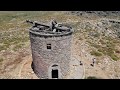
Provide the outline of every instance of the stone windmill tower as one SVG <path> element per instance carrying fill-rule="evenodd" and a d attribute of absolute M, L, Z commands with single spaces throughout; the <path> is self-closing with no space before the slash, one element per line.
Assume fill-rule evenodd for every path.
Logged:
<path fill-rule="evenodd" d="M 26 21 L 34 25 L 32 26 L 34 27 L 30 28 L 29 32 L 31 44 L 32 54 L 33 61 L 32 64 L 33 70 L 35 73 L 39 78 L 48 79 L 65 79 L 68 74 L 69 74 L 70 70 L 70 65 L 69 65 L 71 58 L 71 43 L 72 35 L 73 31 L 72 28 L 66 25 L 61 24 L 57 24 L 57 22 L 55 21 L 51 22 L 51 25 L 41 24 L 42 23 L 33 22 L 28 20 Z"/>

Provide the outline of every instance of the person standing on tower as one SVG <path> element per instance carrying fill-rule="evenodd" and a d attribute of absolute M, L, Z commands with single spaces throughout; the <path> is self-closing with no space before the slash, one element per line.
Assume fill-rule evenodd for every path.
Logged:
<path fill-rule="evenodd" d="M 52 30 L 55 29 L 55 25 L 58 23 L 54 20 L 52 22 Z"/>

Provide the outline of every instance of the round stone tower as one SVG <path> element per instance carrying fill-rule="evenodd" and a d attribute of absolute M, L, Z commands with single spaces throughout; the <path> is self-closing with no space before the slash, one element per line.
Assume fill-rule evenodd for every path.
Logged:
<path fill-rule="evenodd" d="M 30 39 L 31 43 L 32 55 L 33 60 L 32 65 L 33 70 L 35 73 L 39 78 L 48 79 L 65 79 L 69 73 L 70 71 L 70 65 L 69 65 L 71 58 L 71 43 L 72 35 L 73 31 L 72 28 L 66 25 L 61 24 L 57 24 L 55 21 L 50 25 L 41 24 L 36 22 L 26 21 L 35 25 L 29 30 Z"/>

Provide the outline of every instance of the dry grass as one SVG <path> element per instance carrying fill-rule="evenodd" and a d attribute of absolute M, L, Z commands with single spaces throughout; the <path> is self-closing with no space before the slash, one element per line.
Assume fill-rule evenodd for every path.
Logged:
<path fill-rule="evenodd" d="M 18 65 L 21 61 L 23 57 L 27 56 L 30 52 L 26 52 L 28 49 L 30 45 L 29 40 L 29 34 L 28 30 L 31 25 L 30 25 L 25 22 L 27 19 L 32 20 L 34 20 L 42 22 L 48 22 L 54 19 L 58 21 L 59 22 L 63 22 L 68 23 L 65 21 L 73 22 L 71 21 L 78 20 L 79 17 L 73 16 L 73 17 L 70 15 L 66 15 L 65 12 L 58 12 L 50 11 L 52 12 L 47 11 L 43 12 L 39 11 L 40 12 L 27 12 L 23 11 L 19 12 L 18 11 L 12 12 L 12 11 L 10 12 L 1 12 L 0 15 L 0 58 L 1 56 L 0 61 L 4 63 L 0 63 L 1 67 L 0 69 L 0 73 L 5 73 L 7 69 L 8 70 L 11 71 L 17 67 L 17 63 Z M 11 53 L 3 54 L 6 52 L 10 51 L 9 52 Z M 12 56 L 13 54 L 14 56 L 14 57 Z M 26 53 L 24 53 L 25 51 Z M 20 51 L 22 52 L 19 52 Z"/>
<path fill-rule="evenodd" d="M 27 53 L 23 54 L 21 54 L 25 51 L 21 49 L 25 48 L 26 51 L 30 45 L 28 44 L 29 40 L 29 36 L 28 29 L 32 26 L 26 23 L 25 24 L 25 20 L 30 19 L 28 20 L 33 20 L 47 23 L 52 20 L 54 19 L 59 22 L 63 22 L 68 24 L 72 26 L 73 27 L 75 31 L 74 33 L 76 38 L 78 38 L 79 41 L 83 40 L 87 41 L 90 46 L 95 48 L 95 49 L 90 51 L 91 55 L 96 55 L 94 56 L 100 57 L 106 55 L 110 57 L 114 60 L 120 60 L 120 59 L 118 56 L 120 50 L 117 47 L 116 49 L 116 45 L 119 46 L 120 46 L 120 40 L 116 38 L 114 40 L 114 38 L 101 36 L 101 35 L 100 33 L 97 33 L 97 30 L 93 30 L 89 25 L 82 29 L 81 28 L 85 25 L 87 24 L 85 22 L 83 25 L 82 20 L 86 18 L 84 18 L 73 15 L 67 14 L 66 13 L 62 11 L 58 12 L 52 11 L 36 11 L 38 12 L 32 11 L 13 11 L 9 12 L 1 12 L 0 15 L 0 62 L 7 61 L 7 59 L 8 59 L 8 61 L 5 66 L 4 69 L 9 68 L 6 66 L 9 66 L 15 64 L 17 64 L 11 68 L 16 68 L 16 65 L 21 62 L 23 57 L 27 56 Z M 3 52 L 6 52 L 9 51 L 12 53 L 21 53 L 17 55 L 14 60 L 9 60 L 8 54 L 3 56 Z M 89 33 L 94 33 L 91 37 L 89 34 Z M 4 59 L 4 57 L 6 57 L 8 58 Z M 22 53 L 18 52 L 21 51 L 22 51 Z M 101 37 L 101 39 L 100 40 L 100 35 Z"/>

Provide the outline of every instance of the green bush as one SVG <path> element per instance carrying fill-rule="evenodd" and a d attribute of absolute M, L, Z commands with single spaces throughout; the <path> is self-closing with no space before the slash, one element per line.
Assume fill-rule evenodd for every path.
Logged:
<path fill-rule="evenodd" d="M 104 54 L 106 54 L 105 48 L 104 47 L 100 47 L 99 46 L 98 51 Z"/>
<path fill-rule="evenodd" d="M 101 46 L 96 44 L 92 44 L 90 45 L 96 48 L 99 48 Z"/>
<path fill-rule="evenodd" d="M 5 59 L 2 58 L 0 58 L 0 62 L 1 62 Z"/>
<path fill-rule="evenodd" d="M 98 56 L 102 56 L 102 53 L 94 50 L 90 52 L 92 54 L 90 55 Z"/>
<path fill-rule="evenodd" d="M 116 61 L 120 59 L 114 54 L 111 54 L 110 57 L 114 60 Z"/>
<path fill-rule="evenodd" d="M 98 78 L 94 76 L 90 76 L 85 79 L 98 79 Z"/>
<path fill-rule="evenodd" d="M 5 50 L 8 48 L 4 45 L 0 45 L 0 51 Z"/>
<path fill-rule="evenodd" d="M 100 35 L 101 34 L 97 33 L 92 36 L 96 37 L 99 37 Z"/>

